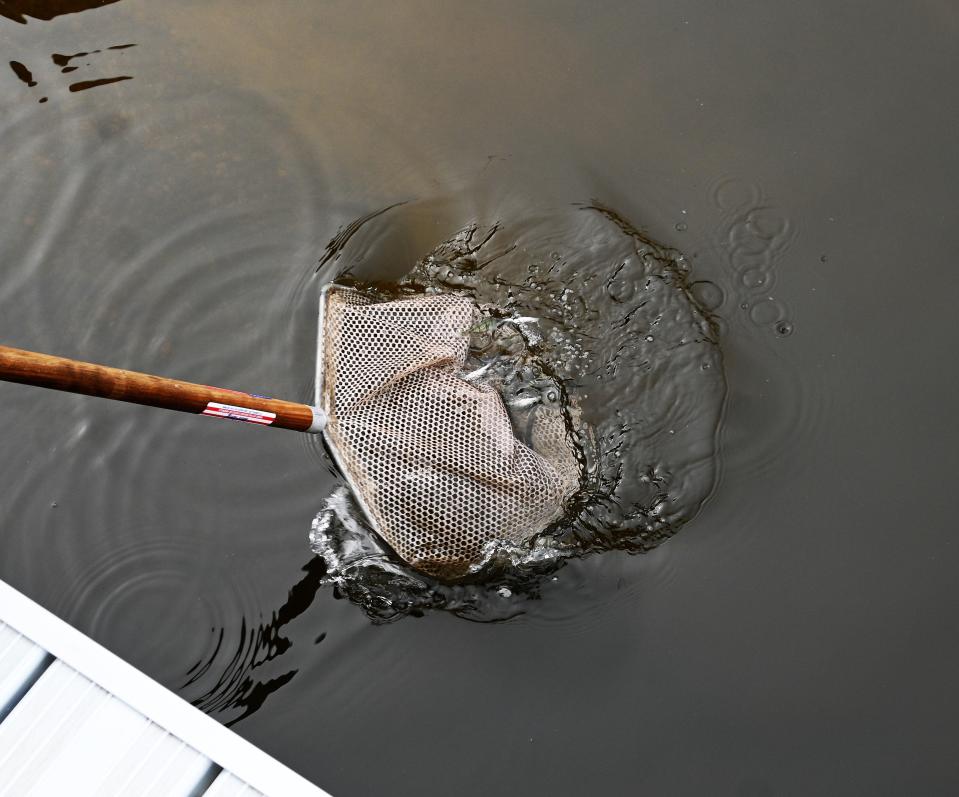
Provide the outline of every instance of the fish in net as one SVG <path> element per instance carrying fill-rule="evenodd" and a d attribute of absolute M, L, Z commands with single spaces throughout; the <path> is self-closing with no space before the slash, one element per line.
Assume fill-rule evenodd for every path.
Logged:
<path fill-rule="evenodd" d="M 560 410 L 529 413 L 521 441 L 500 391 L 480 374 L 466 372 L 471 333 L 485 318 L 469 297 L 447 294 L 419 294 L 385 301 L 348 286 L 330 285 L 323 291 L 320 308 L 316 403 L 328 417 L 323 436 L 372 527 L 406 563 L 425 573 L 450 580 L 467 574 L 492 541 L 522 544 L 562 517 L 564 504 L 579 487 L 579 465 Z"/>

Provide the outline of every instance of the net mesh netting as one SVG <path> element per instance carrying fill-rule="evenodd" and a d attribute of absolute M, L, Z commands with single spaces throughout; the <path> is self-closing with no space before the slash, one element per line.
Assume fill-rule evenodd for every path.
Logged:
<path fill-rule="evenodd" d="M 465 378 L 462 372 L 469 352 L 469 334 L 479 311 L 469 298 L 451 295 L 420 295 L 393 301 L 376 301 L 355 290 L 334 286 L 327 290 L 321 332 L 320 401 L 329 418 L 325 435 L 375 528 L 400 557 L 419 570 L 440 577 L 459 577 L 481 558 L 491 540 L 522 544 L 562 515 L 563 502 L 578 488 L 579 470 L 560 414 L 547 412 L 535 414 L 526 445 L 516 438 L 505 404 L 494 386 Z"/>

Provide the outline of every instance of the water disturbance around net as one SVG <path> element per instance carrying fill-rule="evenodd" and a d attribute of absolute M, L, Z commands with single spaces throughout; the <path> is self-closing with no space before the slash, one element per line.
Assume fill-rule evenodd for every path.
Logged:
<path fill-rule="evenodd" d="M 377 531 L 406 563 L 427 574 L 453 578 L 467 574 L 470 566 L 480 563 L 485 546 L 492 541 L 522 544 L 562 515 L 564 501 L 572 496 L 580 483 L 577 463 L 560 413 L 539 413 L 534 417 L 530 447 L 517 439 L 499 391 L 483 378 L 493 361 L 469 374 L 465 370 L 472 332 L 488 329 L 489 321 L 465 295 L 429 294 L 378 302 L 360 291 L 333 285 L 325 291 L 322 314 L 319 401 L 330 420 L 325 433 L 341 467 Z"/>
<path fill-rule="evenodd" d="M 650 240 L 612 210 L 594 203 L 508 222 L 472 222 L 434 243 L 422 235 L 424 209 L 413 203 L 367 217 L 333 241 L 323 264 L 326 279 L 350 284 L 371 301 L 410 301 L 412 297 L 448 297 L 471 308 L 469 339 L 443 365 L 455 379 L 479 371 L 469 382 L 478 397 L 496 392 L 508 414 L 512 442 L 548 460 L 567 486 L 560 490 L 558 516 L 545 513 L 522 531 L 480 523 L 468 556 L 438 567 L 410 567 L 417 555 L 443 560 L 436 550 L 405 548 L 384 534 L 396 554 L 371 530 L 367 516 L 382 524 L 368 504 L 364 512 L 347 489 L 334 492 L 312 526 L 312 547 L 326 561 L 328 580 L 378 622 L 429 609 L 445 609 L 476 620 L 497 620 L 523 611 L 515 596 L 536 594 L 541 580 L 573 556 L 613 549 L 640 552 L 654 548 L 695 515 L 714 487 L 718 472 L 717 433 L 726 394 L 717 324 L 697 298 L 686 256 Z M 389 238 L 384 229 L 414 229 L 422 255 L 403 276 L 387 284 L 378 279 Z M 448 509 L 464 529 L 480 517 L 455 499 Z M 411 482 L 411 506 L 424 499 L 430 477 Z"/>

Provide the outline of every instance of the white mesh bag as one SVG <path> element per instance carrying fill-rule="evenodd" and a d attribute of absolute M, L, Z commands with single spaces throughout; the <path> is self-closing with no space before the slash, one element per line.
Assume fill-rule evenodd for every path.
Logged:
<path fill-rule="evenodd" d="M 516 438 L 504 402 L 494 386 L 469 380 L 462 375 L 469 347 L 469 332 L 479 313 L 469 298 L 451 295 L 420 295 L 393 301 L 376 301 L 353 289 L 332 285 L 323 290 L 320 313 L 316 403 L 327 413 L 326 441 L 373 527 L 401 558 L 418 570 L 443 578 L 457 578 L 480 560 L 486 543 L 495 540 L 523 543 L 561 516 L 564 502 L 578 486 L 578 468 L 561 417 L 547 414 L 532 428 L 532 449 Z"/>

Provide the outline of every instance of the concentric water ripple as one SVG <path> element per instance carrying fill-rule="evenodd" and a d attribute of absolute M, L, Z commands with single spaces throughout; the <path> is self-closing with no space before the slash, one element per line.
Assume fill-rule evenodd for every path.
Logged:
<path fill-rule="evenodd" d="M 125 544 L 116 542 L 101 547 L 101 554 L 81 570 L 71 586 L 63 594 L 58 608 L 67 620 L 77 625 L 109 648 L 122 647 L 133 663 L 157 672 L 156 662 L 163 661 L 166 667 L 157 676 L 165 683 L 175 683 L 190 664 L 206 654 L 209 640 L 193 635 L 184 638 L 182 628 L 197 621 L 209 628 L 219 628 L 231 623 L 234 616 L 257 617 L 262 600 L 255 581 L 226 566 L 217 545 L 201 536 L 172 536 L 166 528 L 129 530 L 135 532 Z"/>
<path fill-rule="evenodd" d="M 174 377 L 308 401 L 314 369 L 316 255 L 331 208 L 323 208 L 323 168 L 277 110 L 256 96 L 193 87 L 191 93 L 111 108 L 108 96 L 91 92 L 85 105 L 66 112 L 50 102 L 2 118 L 6 158 L 0 164 L 0 231 L 5 245 L 0 284 L 0 334 L 4 343 Z M 305 437 L 3 383 L 1 399 L 9 419 L 20 427 L 17 445 L 5 447 L 3 511 L 18 522 L 5 528 L 4 571 L 63 616 L 172 686 L 191 680 L 183 692 L 224 711 L 223 685 L 246 679 L 244 630 L 268 625 L 271 599 L 260 592 L 277 560 L 277 540 L 297 538 L 323 503 L 317 491 L 318 456 Z M 194 678 L 196 662 L 203 662 L 203 677 Z M 235 701 L 253 700 L 234 690 Z"/>
<path fill-rule="evenodd" d="M 297 670 L 279 662 L 273 670 L 268 666 L 289 650 L 293 643 L 283 633 L 284 627 L 306 611 L 312 604 L 322 583 L 325 567 L 321 559 L 313 558 L 303 569 L 305 576 L 290 588 L 286 602 L 266 617 L 245 611 L 240 626 L 225 617 L 210 625 L 211 633 L 208 646 L 189 668 L 179 691 L 205 712 L 216 714 L 229 726 L 255 712 L 271 694 L 294 678 Z M 324 641 L 322 634 L 314 644 Z"/>

